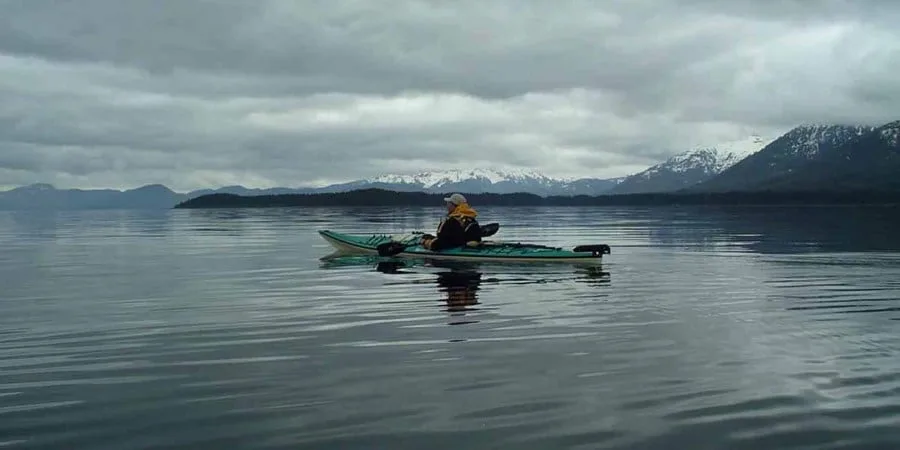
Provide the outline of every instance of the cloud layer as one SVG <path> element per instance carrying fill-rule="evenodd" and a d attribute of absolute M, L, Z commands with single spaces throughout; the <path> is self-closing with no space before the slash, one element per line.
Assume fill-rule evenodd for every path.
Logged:
<path fill-rule="evenodd" d="M 477 2 L 391 1 L 308 2 L 280 1 L 81 0 L 77 2 L 25 0 L 7 2 L 0 20 L 0 164 L 0 187 L 44 181 L 67 187 L 128 187 L 161 182 L 179 190 L 239 183 L 249 186 L 300 186 L 399 172 L 465 167 L 527 167 L 560 176 L 619 176 L 638 171 L 690 146 L 746 137 L 750 133 L 776 135 L 804 122 L 882 123 L 900 118 L 900 3 L 891 1 L 641 0 L 599 2 L 554 0 Z"/>

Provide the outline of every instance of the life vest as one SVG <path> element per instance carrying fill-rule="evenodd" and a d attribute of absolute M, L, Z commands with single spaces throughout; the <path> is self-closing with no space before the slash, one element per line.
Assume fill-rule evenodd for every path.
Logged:
<path fill-rule="evenodd" d="M 476 219 L 478 213 L 467 204 L 464 203 L 459 205 L 442 220 L 437 229 L 437 233 L 439 233 L 448 220 L 454 220 L 460 223 L 465 237 L 465 245 L 472 246 L 477 245 L 481 242 L 480 227 Z"/>

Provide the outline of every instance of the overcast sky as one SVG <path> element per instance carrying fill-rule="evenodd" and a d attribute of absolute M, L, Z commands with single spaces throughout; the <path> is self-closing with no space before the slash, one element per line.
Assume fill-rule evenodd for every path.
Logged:
<path fill-rule="evenodd" d="M 900 3 L 895 0 L 670 0 L 313 1 L 91 0 L 5 0 L 0 25 L 0 187 L 47 181 L 61 187 L 131 187 L 158 182 L 179 190 L 235 184 L 258 187 L 319 184 L 390 173 L 473 167 L 535 169 L 552 176 L 622 176 L 641 170 L 691 146 L 745 137 L 752 133 L 776 135 L 805 122 L 882 123 L 900 118 Z"/>

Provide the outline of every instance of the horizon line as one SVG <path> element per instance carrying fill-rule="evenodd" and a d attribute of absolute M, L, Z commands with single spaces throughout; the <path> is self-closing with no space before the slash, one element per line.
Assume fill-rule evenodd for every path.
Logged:
<path fill-rule="evenodd" d="M 204 190 L 215 190 L 236 187 L 252 190 L 285 189 L 320 189 L 342 184 L 358 182 L 372 182 L 379 177 L 392 175 L 405 176 L 411 176 L 429 172 L 427 171 L 409 175 L 401 174 L 383 174 L 373 177 L 331 182 L 326 184 L 293 186 L 287 185 L 273 185 L 265 187 L 255 187 L 242 184 L 224 184 L 213 187 L 203 187 L 185 190 L 176 190 L 161 182 L 154 182 L 126 187 L 61 187 L 53 183 L 40 181 L 21 185 L 0 185 L 0 193 L 12 191 L 18 189 L 37 186 L 46 186 L 55 190 L 103 191 L 107 190 L 125 192 L 155 186 L 161 186 L 175 193 L 186 194 Z M 557 182 L 575 181 L 587 179 L 600 180 L 608 180 L 623 179 L 634 174 L 609 177 L 593 177 L 589 176 L 575 177 L 561 177 L 545 175 L 538 171 L 533 171 Z M 441 171 L 431 171 L 431 172 L 468 171 L 477 169 L 448 169 Z"/>

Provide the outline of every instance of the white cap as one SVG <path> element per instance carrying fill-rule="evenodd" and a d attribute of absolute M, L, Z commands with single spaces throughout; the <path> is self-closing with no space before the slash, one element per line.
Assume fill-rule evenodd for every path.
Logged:
<path fill-rule="evenodd" d="M 467 203 L 467 202 L 466 198 L 462 195 L 458 193 L 455 193 L 444 199 L 445 202 L 454 203 L 452 204 L 458 205 L 463 203 Z"/>

